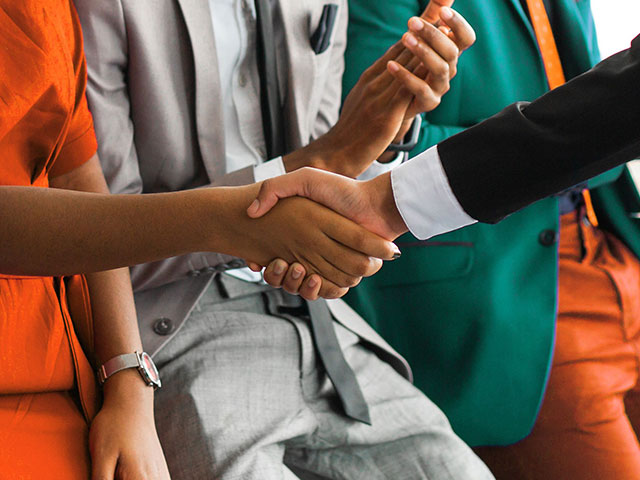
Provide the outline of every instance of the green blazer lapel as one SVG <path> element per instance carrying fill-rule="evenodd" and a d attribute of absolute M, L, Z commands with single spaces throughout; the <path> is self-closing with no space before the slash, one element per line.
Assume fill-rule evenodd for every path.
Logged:
<path fill-rule="evenodd" d="M 506 0 L 515 10 L 521 22 L 525 28 L 529 33 L 530 39 L 535 49 L 538 50 L 538 46 L 534 30 L 532 25 L 526 13 L 523 8 L 522 4 L 520 0 Z"/>
<path fill-rule="evenodd" d="M 588 70 L 601 60 L 593 25 L 593 18 L 591 14 L 585 15 L 580 13 L 577 0 L 559 0 L 556 4 L 556 16 L 562 35 L 557 40 L 559 51 L 565 65 L 567 79 L 572 78 Z M 590 2 L 585 2 L 587 9 Z"/>

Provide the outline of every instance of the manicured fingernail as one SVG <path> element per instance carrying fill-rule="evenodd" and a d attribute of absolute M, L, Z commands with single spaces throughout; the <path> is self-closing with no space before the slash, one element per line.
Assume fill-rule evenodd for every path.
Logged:
<path fill-rule="evenodd" d="M 247 211 L 249 214 L 253 214 L 257 213 L 258 209 L 259 209 L 260 203 L 258 199 L 255 199 L 248 208 Z"/>
<path fill-rule="evenodd" d="M 392 72 L 395 73 L 399 71 L 399 67 L 397 63 L 393 61 L 389 61 L 387 64 L 388 69 Z"/>
<path fill-rule="evenodd" d="M 418 31 L 422 30 L 424 28 L 424 24 L 422 20 L 417 17 L 413 17 L 409 20 L 408 25 L 411 30 Z"/>
<path fill-rule="evenodd" d="M 408 46 L 414 47 L 418 45 L 418 41 L 416 38 L 416 37 L 409 33 L 406 33 L 404 37 L 405 43 L 409 45 Z"/>
<path fill-rule="evenodd" d="M 440 11 L 440 17 L 445 20 L 450 20 L 452 17 L 453 19 L 453 12 L 450 8 L 446 7 L 442 7 Z"/>
<path fill-rule="evenodd" d="M 311 277 L 307 282 L 309 287 L 312 288 L 316 287 L 318 285 L 318 281 L 317 278 L 313 277 Z"/>
<path fill-rule="evenodd" d="M 301 268 L 297 267 L 296 267 L 293 269 L 292 276 L 293 279 L 299 279 L 302 275 L 303 272 Z"/>
<path fill-rule="evenodd" d="M 274 272 L 276 275 L 280 275 L 283 274 L 286 268 L 286 266 L 285 262 L 277 261 L 274 267 Z"/>

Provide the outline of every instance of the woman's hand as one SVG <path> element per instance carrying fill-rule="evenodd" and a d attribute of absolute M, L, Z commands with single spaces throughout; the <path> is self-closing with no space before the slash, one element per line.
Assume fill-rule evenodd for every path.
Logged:
<path fill-rule="evenodd" d="M 336 298 L 345 294 L 349 288 L 358 284 L 362 277 L 374 274 L 382 265 L 382 259 L 392 259 L 399 251 L 392 242 L 386 240 L 327 208 L 305 198 L 290 198 L 280 201 L 265 217 L 253 219 L 246 214 L 247 207 L 257 197 L 260 184 L 226 189 L 227 195 L 224 211 L 217 210 L 223 217 L 224 233 L 230 243 L 221 250 L 260 266 L 268 265 L 273 259 L 280 258 L 291 264 L 298 262 L 308 274 L 319 274 L 322 278 L 322 286 L 318 294 L 325 298 Z M 313 285 L 318 276 L 305 280 Z"/>
<path fill-rule="evenodd" d="M 129 369 L 117 373 L 105 382 L 105 397 L 103 406 L 91 425 L 89 443 L 92 462 L 92 480 L 168 480 L 170 476 L 155 427 L 153 411 L 153 389 L 145 385 L 136 369 Z"/>

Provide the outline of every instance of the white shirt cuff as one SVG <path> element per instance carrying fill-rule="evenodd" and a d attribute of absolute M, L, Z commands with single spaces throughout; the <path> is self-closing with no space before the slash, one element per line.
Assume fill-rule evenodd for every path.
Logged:
<path fill-rule="evenodd" d="M 256 182 L 260 182 L 271 178 L 286 174 L 286 171 L 284 166 L 282 156 L 270 160 L 257 165 L 254 168 L 254 177 Z"/>
<path fill-rule="evenodd" d="M 413 235 L 422 240 L 472 224 L 476 222 L 462 208 L 452 191 L 438 153 L 436 145 L 394 169 L 391 173 L 391 180 L 393 193 L 397 207 L 405 223 Z"/>
<path fill-rule="evenodd" d="M 359 176 L 356 178 L 363 181 L 372 179 L 395 168 L 401 164 L 406 159 L 407 153 L 405 152 L 398 152 L 397 156 L 391 161 L 386 163 L 381 163 L 376 160 Z"/>

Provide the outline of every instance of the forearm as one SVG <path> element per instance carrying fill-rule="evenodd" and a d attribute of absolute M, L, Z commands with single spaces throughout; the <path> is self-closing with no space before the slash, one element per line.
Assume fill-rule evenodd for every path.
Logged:
<path fill-rule="evenodd" d="M 25 187 L 0 187 L 0 241 L 3 246 L 0 253 L 0 268 L 3 273 L 41 276 L 74 274 L 106 270 L 177 255 L 192 251 L 204 250 L 201 214 L 207 191 L 200 191 L 150 195 L 109 195 Z"/>

